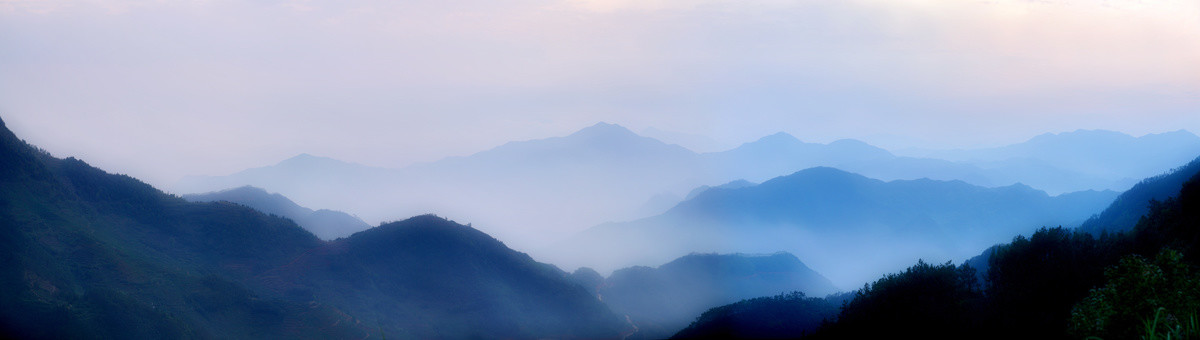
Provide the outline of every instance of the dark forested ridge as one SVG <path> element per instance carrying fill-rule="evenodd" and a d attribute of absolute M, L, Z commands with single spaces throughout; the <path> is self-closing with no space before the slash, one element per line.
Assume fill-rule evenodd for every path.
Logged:
<path fill-rule="evenodd" d="M 329 246 L 302 256 L 292 262 L 263 274 L 261 282 L 275 292 L 296 299 L 313 299 L 340 306 L 349 313 L 374 325 L 389 329 L 389 334 L 404 338 L 614 338 L 626 325 L 582 287 L 566 280 L 567 274 L 550 265 L 535 262 L 528 255 L 513 251 L 497 240 L 477 230 L 429 214 L 379 226 L 333 242 Z"/>
<path fill-rule="evenodd" d="M 705 312 L 690 325 L 673 336 L 678 339 L 706 339 L 719 338 L 728 339 L 739 338 L 756 339 L 787 338 L 808 335 L 836 316 L 839 307 L 844 301 L 844 295 L 831 295 L 826 298 L 809 297 L 801 292 L 793 292 L 767 297 L 754 298 L 711 309 Z"/>
<path fill-rule="evenodd" d="M 790 330 L 770 332 L 771 326 L 745 324 L 736 330 L 742 334 L 768 334 L 762 338 L 808 337 L 822 339 L 888 337 L 961 338 L 970 333 L 972 338 L 1084 338 L 1093 336 L 1108 339 L 1151 338 L 1155 339 L 1200 337 L 1200 328 L 1195 321 L 1200 310 L 1200 277 L 1196 273 L 1200 255 L 1200 177 L 1193 163 L 1173 173 L 1144 181 L 1144 185 L 1179 177 L 1188 178 L 1174 197 L 1148 204 L 1148 208 L 1117 202 L 1109 210 L 1118 215 L 1147 211 L 1128 233 L 1105 233 L 1100 236 L 1064 228 L 1042 228 L 1028 237 L 1020 236 L 1009 243 L 992 248 L 984 281 L 969 265 L 919 263 L 903 272 L 888 275 L 864 287 L 839 311 L 834 321 L 809 334 Z M 746 300 L 739 309 L 755 307 L 766 317 L 780 318 L 795 312 L 785 308 L 773 313 L 767 301 Z M 718 329 L 711 317 L 699 320 L 688 329 Z M 709 334 L 691 332 L 679 336 L 702 337 Z M 807 322 L 805 317 L 795 317 L 795 322 Z"/>
<path fill-rule="evenodd" d="M 226 203 L 191 203 L 126 176 L 108 174 L 76 159 L 57 159 L 23 142 L 5 128 L 0 128 L 0 262 L 0 337 L 35 338 L 358 338 L 375 337 L 459 338 L 474 335 L 513 338 L 616 338 L 626 325 L 598 301 L 551 266 L 539 263 L 472 228 L 434 217 L 423 216 L 365 231 L 337 242 L 323 242 L 289 220 L 264 214 L 241 205 Z"/>
<path fill-rule="evenodd" d="M 1151 201 L 1162 201 L 1174 196 L 1179 192 L 1183 185 L 1193 174 L 1200 173 L 1200 159 L 1196 159 L 1181 167 L 1170 172 L 1143 180 L 1127 191 L 1118 196 L 1114 203 L 1102 212 L 1086 221 L 1078 228 L 1082 231 L 1090 233 L 1098 236 L 1102 233 L 1109 233 L 1124 232 L 1133 228 L 1144 214 L 1149 211 Z"/>

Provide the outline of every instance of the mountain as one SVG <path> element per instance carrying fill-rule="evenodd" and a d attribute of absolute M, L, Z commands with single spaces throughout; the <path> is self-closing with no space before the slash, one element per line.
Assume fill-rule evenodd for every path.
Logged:
<path fill-rule="evenodd" d="M 162 193 L 130 177 L 107 174 L 73 158 L 57 159 L 20 141 L 0 121 L 0 259 L 6 264 L 0 268 L 0 338 L 359 338 L 375 332 L 354 324 L 352 318 L 331 307 L 267 298 L 253 292 L 238 282 L 268 267 L 281 265 L 303 252 L 320 247 L 320 241 L 288 220 L 269 217 L 243 206 L 216 203 L 194 204 Z"/>
<path fill-rule="evenodd" d="M 357 213 L 360 204 L 349 203 L 356 194 L 367 200 L 382 196 L 381 191 L 390 190 L 389 183 L 394 182 L 395 170 L 368 166 L 307 154 L 300 154 L 273 165 L 245 170 L 225 176 L 189 176 L 182 179 L 171 188 L 173 192 L 185 194 L 208 193 L 245 186 L 252 186 L 281 194 L 304 206 L 323 207 L 333 210 L 353 212 Z"/>
<path fill-rule="evenodd" d="M 1021 185 L 986 189 L 959 181 L 905 180 L 886 182 L 831 168 L 818 167 L 776 178 L 754 186 L 732 189 L 710 189 L 660 215 L 631 222 L 600 224 L 547 250 L 560 265 L 568 267 L 590 266 L 602 272 L 623 266 L 660 262 L 692 252 L 753 252 L 788 251 L 806 259 L 809 265 L 843 287 L 852 287 L 879 273 L 897 269 L 920 258 L 939 261 L 964 259 L 995 243 L 1045 225 L 1076 225 L 1112 201 L 1117 193 L 1092 191 L 1056 196 Z M 845 261 L 853 261 L 857 266 L 844 266 Z"/>
<path fill-rule="evenodd" d="M 1108 206 L 1101 212 L 1089 218 L 1076 228 L 1077 231 L 1084 232 L 1099 237 L 1105 234 L 1125 233 L 1131 231 L 1150 210 L 1153 202 L 1163 202 L 1176 196 L 1187 181 L 1200 172 L 1200 157 L 1186 164 L 1159 175 L 1144 179 L 1128 191 L 1123 192 Z M 990 265 L 989 261 L 991 256 L 1000 245 L 996 245 L 967 260 L 966 263 L 983 272 L 987 271 Z M 985 278 L 981 273 L 981 279 Z"/>
<path fill-rule="evenodd" d="M 713 188 L 728 189 L 735 189 L 747 187 L 757 185 L 748 181 L 739 179 L 739 180 L 732 181 L 721 185 L 715 186 L 710 186 L 706 185 L 698 187 L 690 191 L 683 200 L 690 200 L 694 198 L 700 194 L 708 190 Z"/>
<path fill-rule="evenodd" d="M 228 202 L 194 203 L 166 194 L 130 177 L 108 174 L 73 158 L 57 159 L 22 142 L 5 128 L 0 129 L 0 259 L 7 264 L 0 268 L 0 338 L 380 338 L 384 337 L 459 338 L 470 334 L 512 338 L 616 338 L 626 325 L 590 294 L 552 266 L 536 262 L 472 228 L 427 215 L 381 226 L 332 242 L 323 242 L 291 221 Z"/>
<path fill-rule="evenodd" d="M 1146 207 L 1115 203 L 1107 210 L 1132 209 L 1116 216 L 1145 212 L 1133 228 L 1117 233 L 1094 234 L 1061 228 L 1044 228 L 987 250 L 986 285 L 973 273 L 980 256 L 961 266 L 920 262 L 904 271 L 886 275 L 861 289 L 841 309 L 834 320 L 815 329 L 794 326 L 813 323 L 814 315 L 827 310 L 818 301 L 781 297 L 752 300 L 708 311 L 677 338 L 723 338 L 732 333 L 741 337 L 834 339 L 896 337 L 1012 339 L 1035 335 L 1046 338 L 1140 338 L 1172 338 L 1195 337 L 1197 329 L 1186 324 L 1200 304 L 1200 293 L 1196 289 L 1200 277 L 1195 274 L 1200 260 L 1200 172 L 1194 161 L 1167 174 L 1143 180 L 1136 196 L 1144 197 L 1184 179 L 1177 192 L 1166 194 L 1169 198 Z"/>
<path fill-rule="evenodd" d="M 356 217 L 343 212 L 323 209 L 317 211 L 297 205 L 289 199 L 279 194 L 273 194 L 259 188 L 248 186 L 201 194 L 190 194 L 181 196 L 187 200 L 193 202 L 206 202 L 225 201 L 245 205 L 265 213 L 281 216 L 292 220 L 305 229 L 322 239 L 329 240 L 347 236 L 355 232 L 365 230 L 372 227 Z"/>
<path fill-rule="evenodd" d="M 1077 130 L 1072 132 L 1043 134 L 1024 142 L 1000 147 L 969 150 L 906 150 L 899 152 L 907 156 L 943 159 L 978 166 L 1001 174 L 1007 173 L 1016 178 L 1024 178 L 1023 182 L 1039 188 L 1057 192 L 1079 190 L 1083 188 L 1123 190 L 1136 183 L 1137 179 L 1150 177 L 1190 160 L 1200 153 L 1200 137 L 1183 130 L 1135 137 L 1118 132 L 1102 130 Z"/>
<path fill-rule="evenodd" d="M 586 226 L 614 219 L 633 218 L 652 196 L 666 192 L 682 192 L 703 183 L 702 175 L 691 175 L 692 169 L 701 169 L 693 152 L 681 147 L 638 135 L 619 125 L 599 123 L 566 136 L 508 143 L 467 156 L 447 158 L 436 162 L 417 164 L 399 169 L 380 169 L 303 156 L 273 166 L 249 170 L 229 176 L 191 179 L 177 187 L 178 191 L 187 192 L 202 188 L 228 188 L 230 184 L 251 185 L 282 194 L 301 204 L 351 212 L 371 223 L 424 213 L 435 212 L 491 227 L 486 231 L 502 239 L 540 245 Z M 664 209 L 663 204 L 654 204 L 653 210 Z"/>
<path fill-rule="evenodd" d="M 811 297 L 799 292 L 793 292 L 773 296 L 748 299 L 711 309 L 705 312 L 686 328 L 675 334 L 671 339 L 709 339 L 713 338 L 740 339 L 778 339 L 802 337 L 815 331 L 823 324 L 834 319 L 843 300 L 841 295 L 832 295 L 824 299 Z"/>
<path fill-rule="evenodd" d="M 682 329 L 705 310 L 749 298 L 799 291 L 812 295 L 822 296 L 838 290 L 827 279 L 809 268 L 793 255 L 781 252 L 769 255 L 744 255 L 690 254 L 655 268 L 633 267 L 617 270 L 599 285 L 596 293 L 614 312 L 627 316 L 636 326 L 638 332 L 628 338 L 657 339 L 668 337 Z M 576 277 L 584 276 L 579 280 L 587 286 L 596 283 L 577 271 Z"/>
<path fill-rule="evenodd" d="M 837 166 L 847 163 L 873 161 L 895 158 L 890 152 L 855 140 L 839 140 L 828 144 L 806 143 L 787 133 L 779 132 L 742 145 L 728 151 L 704 154 L 707 164 L 720 171 L 727 172 L 726 176 L 731 179 L 744 179 L 755 182 L 760 181 L 814 166 Z"/>
<path fill-rule="evenodd" d="M 513 251 L 497 240 L 475 229 L 433 215 L 425 215 L 382 225 L 333 242 L 326 247 L 300 256 L 288 264 L 264 273 L 258 280 L 273 292 L 296 299 L 311 299 L 338 306 L 371 325 L 390 329 L 387 335 L 402 338 L 613 338 L 625 324 L 583 288 L 566 280 L 567 274 L 552 266 L 535 262 L 528 255 Z"/>
<path fill-rule="evenodd" d="M 694 151 L 702 153 L 709 152 L 715 152 L 725 150 L 735 146 L 717 141 L 710 137 L 703 135 L 686 133 L 664 130 L 653 127 L 648 127 L 640 132 L 641 135 L 652 138 L 671 144 L 679 145 Z"/>
<path fill-rule="evenodd" d="M 181 193 L 205 192 L 246 185 L 280 193 L 301 205 L 349 212 L 371 224 L 431 212 L 487 227 L 484 231 L 522 249 L 540 250 L 579 231 L 601 223 L 634 220 L 663 212 L 694 189 L 742 179 L 756 183 L 816 166 L 832 167 L 885 181 L 928 179 L 947 181 L 957 180 L 982 187 L 1002 187 L 1020 183 L 1055 195 L 1078 191 L 1130 188 L 1145 171 L 1160 173 L 1176 163 L 1166 161 L 1191 152 L 1190 133 L 1180 132 L 1136 138 L 1089 137 L 1070 134 L 1044 136 L 1027 143 L 985 152 L 990 157 L 969 157 L 950 152 L 925 152 L 929 155 L 897 154 L 854 140 L 838 140 L 826 144 L 807 142 L 781 132 L 720 152 L 699 153 L 632 132 L 620 125 L 599 123 L 564 136 L 512 142 L 473 154 L 394 169 L 377 168 L 303 154 L 271 166 L 242 171 L 228 176 L 190 177 L 172 190 Z M 1109 158 L 1094 149 L 1109 150 L 1114 150 Z M 1063 154 L 1081 146 L 1078 156 Z M 1105 140 L 1103 145 L 1087 144 L 1093 140 Z M 1057 142 L 1061 139 L 1077 139 L 1084 142 Z M 1096 167 L 1113 171 L 1091 171 Z"/>
<path fill-rule="evenodd" d="M 1141 217 L 1148 212 L 1151 200 L 1164 201 L 1178 193 L 1186 181 L 1195 174 L 1200 172 L 1200 157 L 1185 165 L 1163 174 L 1143 180 L 1129 190 L 1123 193 L 1107 208 L 1099 214 L 1087 220 L 1078 229 L 1095 235 L 1106 233 L 1124 232 L 1131 230 L 1137 223 Z"/>

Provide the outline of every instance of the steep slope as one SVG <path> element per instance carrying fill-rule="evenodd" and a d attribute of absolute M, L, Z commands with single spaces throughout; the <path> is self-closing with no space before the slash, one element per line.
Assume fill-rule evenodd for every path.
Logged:
<path fill-rule="evenodd" d="M 305 229 L 322 239 L 329 240 L 347 236 L 356 232 L 368 229 L 370 225 L 355 217 L 343 212 L 323 209 L 315 211 L 311 209 L 297 205 L 289 199 L 279 194 L 273 194 L 259 188 L 248 186 L 201 194 L 190 194 L 181 196 L 187 200 L 193 202 L 206 202 L 225 201 L 245 205 L 265 213 L 281 216 L 292 220 Z"/>
<path fill-rule="evenodd" d="M 245 207 L 226 204 L 192 204 L 162 193 L 132 178 L 107 174 L 75 159 L 57 160 L 21 142 L 0 123 L 0 258 L 5 264 L 0 271 L 0 336 L 24 338 L 336 338 L 365 336 L 368 331 L 354 326 L 347 316 L 332 308 L 261 298 L 235 281 L 282 263 L 304 251 L 320 246 L 319 240 L 286 220 L 268 217 Z"/>
<path fill-rule="evenodd" d="M 374 326 L 382 327 L 387 334 L 407 338 L 615 338 L 624 324 L 583 288 L 566 280 L 566 274 L 551 266 L 535 262 L 530 257 L 507 248 L 504 244 L 477 230 L 435 216 L 427 215 L 382 225 L 334 242 L 262 277 L 263 283 L 280 294 L 313 299 L 344 307 L 347 311 Z"/>
<path fill-rule="evenodd" d="M 1056 197 L 1022 185 L 996 188 L 984 188 L 957 181 L 916 180 L 884 182 L 830 168 L 812 168 L 765 182 L 756 186 L 734 189 L 710 189 L 662 215 L 631 222 L 599 225 L 549 250 L 566 267 L 590 266 L 603 271 L 622 266 L 660 262 L 692 252 L 757 252 L 788 251 L 806 259 L 809 265 L 843 287 L 857 286 L 879 273 L 900 269 L 919 258 L 940 261 L 964 259 L 995 243 L 1045 225 L 1075 225 L 1105 206 L 1117 195 L 1112 192 L 1084 192 Z M 857 266 L 843 266 L 849 260 Z"/>
<path fill-rule="evenodd" d="M 5 129 L 0 131 L 0 259 L 7 263 L 0 270 L 0 337 L 35 338 L 355 338 L 412 335 L 422 338 L 459 338 L 471 334 L 486 337 L 616 338 L 623 325 L 606 307 L 551 266 L 538 263 L 476 230 L 437 219 L 419 218 L 365 231 L 337 242 L 325 243 L 287 219 L 270 216 L 241 205 L 224 202 L 193 203 L 163 193 L 130 177 L 107 174 L 75 159 L 59 160 L 26 145 Z M 288 276 L 299 271 L 310 275 Z"/>
<path fill-rule="evenodd" d="M 707 309 L 749 298 L 799 291 L 816 296 L 822 296 L 837 291 L 829 280 L 809 268 L 793 255 L 786 253 L 777 253 L 770 255 L 742 255 L 694 254 L 682 257 L 656 268 L 634 267 L 619 270 L 603 281 L 597 293 L 614 312 L 628 316 L 639 331 L 630 338 L 647 339 L 666 338 L 679 331 Z"/>

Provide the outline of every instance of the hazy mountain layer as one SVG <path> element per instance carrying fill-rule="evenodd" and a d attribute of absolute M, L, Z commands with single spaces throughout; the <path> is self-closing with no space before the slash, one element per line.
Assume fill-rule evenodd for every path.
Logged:
<path fill-rule="evenodd" d="M 273 194 L 259 188 L 248 186 L 201 194 L 189 194 L 181 196 L 186 200 L 194 202 L 204 202 L 225 201 L 245 205 L 265 213 L 281 216 L 292 220 L 305 229 L 322 239 L 329 240 L 348 236 L 356 232 L 371 228 L 368 224 L 353 216 L 343 212 L 324 209 L 315 211 L 298 205 L 289 199 L 279 194 Z"/>
<path fill-rule="evenodd" d="M 1200 137 L 1183 130 L 1135 137 L 1117 132 L 1101 130 L 1079 130 L 1071 132 L 1043 134 L 1021 143 L 1001 147 L 970 150 L 905 150 L 900 152 L 907 156 L 944 159 L 977 166 L 995 172 L 1000 180 L 1017 180 L 1035 187 L 1052 192 L 1076 191 L 1089 188 L 1123 190 L 1134 184 L 1138 179 L 1150 177 L 1165 172 L 1171 168 L 1187 162 L 1200 153 Z M 1107 181 L 1110 186 L 1102 186 Z"/>
<path fill-rule="evenodd" d="M 660 212 L 695 188 L 742 180 L 758 182 L 815 166 L 829 166 L 883 180 L 912 179 L 959 180 L 980 186 L 995 187 L 1021 183 L 1055 194 L 1092 189 L 1125 190 L 1141 178 L 1161 172 L 1191 157 L 1200 147 L 1200 139 L 1184 131 L 1136 138 L 1113 132 L 1088 132 L 1041 136 L 1029 142 L 1003 148 L 946 152 L 908 152 L 904 157 L 855 140 L 841 140 L 826 144 L 803 142 L 782 132 L 722 152 L 698 153 L 636 134 L 620 126 L 601 123 L 567 136 L 508 143 L 484 152 L 392 170 L 359 165 L 304 154 L 269 167 L 252 169 L 227 176 L 187 178 L 173 190 L 181 193 L 214 191 L 248 184 L 281 193 L 301 204 L 350 212 L 372 223 L 432 212 L 489 227 L 485 231 L 522 248 L 534 249 L 599 223 L 631 220 Z"/>
<path fill-rule="evenodd" d="M 784 296 L 748 300 L 707 311 L 677 338 L 794 338 L 823 339 L 912 338 L 957 339 L 965 334 L 979 339 L 1046 338 L 1102 338 L 1106 339 L 1161 338 L 1183 338 L 1196 335 L 1197 330 L 1187 323 L 1200 303 L 1197 287 L 1200 277 L 1195 274 L 1200 262 L 1200 172 L 1195 161 L 1170 173 L 1144 180 L 1124 197 L 1151 197 L 1183 180 L 1177 191 L 1164 194 L 1169 198 L 1147 207 L 1117 201 L 1105 211 L 1119 217 L 1145 212 L 1134 227 L 1119 233 L 1092 234 L 1063 228 L 1045 228 L 988 249 L 986 257 L 973 259 L 966 265 L 919 263 L 903 271 L 888 274 L 861 289 L 837 312 L 836 321 L 813 328 L 814 320 L 830 310 L 818 300 Z M 971 273 L 979 262 L 985 263 L 986 284 Z"/>
<path fill-rule="evenodd" d="M 1076 225 L 1111 202 L 1117 193 L 1091 191 L 1055 196 L 1021 185 L 996 188 L 985 188 L 958 181 L 908 180 L 885 182 L 831 168 L 812 168 L 774 179 L 755 186 L 732 189 L 709 189 L 662 215 L 630 222 L 598 225 L 546 251 L 547 256 L 565 267 L 591 266 L 603 272 L 624 266 L 662 262 L 692 252 L 758 252 L 787 251 L 799 255 L 810 266 L 844 288 L 852 288 L 881 273 L 898 269 L 921 258 L 933 261 L 961 260 L 976 254 L 986 247 L 1042 226 Z"/>
<path fill-rule="evenodd" d="M 691 254 L 672 261 L 656 268 L 644 267 L 632 267 L 619 270 L 600 282 L 596 282 L 594 272 L 584 267 L 572 275 L 578 281 L 593 288 L 599 297 L 616 313 L 628 316 L 639 330 L 629 338 L 646 339 L 659 339 L 668 337 L 682 329 L 707 309 L 749 298 L 799 291 L 814 296 L 823 296 L 837 291 L 829 280 L 809 268 L 793 255 L 786 253 L 778 253 L 770 255 L 742 255 Z"/>

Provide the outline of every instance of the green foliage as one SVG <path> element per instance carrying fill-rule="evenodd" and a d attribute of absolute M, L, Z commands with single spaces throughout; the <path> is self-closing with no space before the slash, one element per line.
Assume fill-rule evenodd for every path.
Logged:
<path fill-rule="evenodd" d="M 1079 336 L 1096 336 L 1104 338 L 1134 338 L 1144 324 L 1149 331 L 1149 335 L 1162 334 L 1184 329 L 1194 322 L 1195 311 L 1200 310 L 1200 277 L 1193 273 L 1179 252 L 1171 249 L 1164 249 L 1151 261 L 1139 255 L 1130 255 L 1121 259 L 1118 264 L 1105 270 L 1106 284 L 1092 290 L 1089 295 L 1073 308 L 1071 318 L 1071 331 Z"/>
<path fill-rule="evenodd" d="M 1012 337 L 1030 336 L 1036 334 L 1060 338 L 1067 337 L 1067 324 L 1072 306 L 1087 295 L 1088 290 L 1102 283 L 1104 268 L 1116 262 L 1129 246 L 1123 238 L 1106 236 L 1098 239 L 1087 233 L 1075 232 L 1060 227 L 1056 228 L 1043 228 L 1027 238 L 1022 236 L 1015 238 L 1010 244 L 999 247 L 990 259 L 987 294 L 989 304 L 986 317 L 994 334 Z"/>

